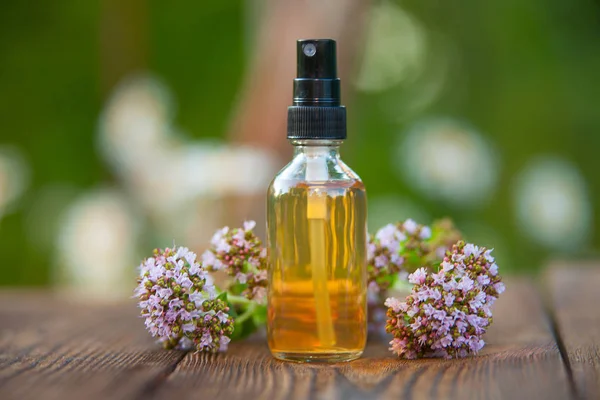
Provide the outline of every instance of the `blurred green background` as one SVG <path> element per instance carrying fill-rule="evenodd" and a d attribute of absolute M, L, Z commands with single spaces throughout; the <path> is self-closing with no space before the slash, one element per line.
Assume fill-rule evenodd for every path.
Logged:
<path fill-rule="evenodd" d="M 340 40 L 338 46 L 357 46 L 358 62 L 348 80 L 349 139 L 341 151 L 346 162 L 361 175 L 368 189 L 371 231 L 390 221 L 411 217 L 425 224 L 438 217 L 451 216 L 472 242 L 494 247 L 501 267 L 512 272 L 535 272 L 550 260 L 596 257 L 600 244 L 597 198 L 600 193 L 600 147 L 598 97 L 600 90 L 600 3 L 586 0 L 420 1 L 375 1 L 369 6 L 366 28 L 359 42 Z M 195 169 L 193 153 L 205 161 L 215 149 L 222 151 L 241 90 L 267 2 L 235 1 L 118 1 L 90 2 L 59 0 L 48 2 L 0 2 L 0 120 L 2 124 L 0 147 L 0 285 L 46 285 L 60 281 L 87 282 L 131 266 L 153 246 L 185 241 L 190 225 L 179 225 L 168 212 L 186 215 L 186 210 L 213 206 L 220 196 L 199 190 L 203 182 L 185 181 L 178 193 L 195 184 L 195 194 L 211 201 L 157 206 L 140 199 L 138 187 L 131 183 L 145 167 L 135 168 L 111 159 L 115 146 L 134 147 L 145 141 L 110 143 L 111 122 L 121 99 L 131 95 L 134 110 L 146 101 L 159 117 L 153 123 L 170 132 L 169 146 L 195 148 L 185 168 Z M 210 232 L 219 221 L 203 224 L 201 217 L 196 225 Z M 154 193 L 161 193 L 161 186 L 152 181 Z M 124 152 L 126 160 L 138 160 Z"/>

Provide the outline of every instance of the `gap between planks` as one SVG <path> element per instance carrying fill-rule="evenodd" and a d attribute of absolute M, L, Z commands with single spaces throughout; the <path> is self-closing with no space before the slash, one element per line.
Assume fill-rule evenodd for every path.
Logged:
<path fill-rule="evenodd" d="M 543 278 L 547 303 L 551 310 L 555 323 L 556 335 L 562 345 L 561 353 L 570 369 L 576 397 L 584 399 L 600 399 L 600 312 L 598 308 L 600 304 L 600 266 L 597 262 L 580 263 L 576 264 L 564 262 L 557 262 L 545 271 Z"/>
<path fill-rule="evenodd" d="M 569 384 L 572 394 L 575 399 L 580 399 L 581 395 L 576 385 L 573 372 L 566 348 L 566 347 L 560 333 L 559 327 L 555 312 L 552 306 L 551 301 L 552 296 L 548 288 L 544 286 L 544 282 L 543 281 L 539 290 L 542 294 L 544 309 L 548 318 L 551 331 L 554 338 L 557 344 L 558 349 L 567 374 Z"/>

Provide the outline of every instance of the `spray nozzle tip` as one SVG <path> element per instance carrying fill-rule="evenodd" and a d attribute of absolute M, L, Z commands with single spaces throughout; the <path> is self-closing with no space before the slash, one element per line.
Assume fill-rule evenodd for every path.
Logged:
<path fill-rule="evenodd" d="M 336 42 L 332 39 L 306 39 L 297 41 L 297 78 L 322 79 L 333 79 L 337 78 L 336 47 Z"/>

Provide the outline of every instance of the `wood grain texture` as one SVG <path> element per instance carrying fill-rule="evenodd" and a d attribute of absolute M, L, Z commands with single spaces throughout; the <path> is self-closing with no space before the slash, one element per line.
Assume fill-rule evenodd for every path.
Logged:
<path fill-rule="evenodd" d="M 430 360 L 400 361 L 387 351 L 389 338 L 371 339 L 363 358 L 350 363 L 331 365 L 306 365 L 280 362 L 270 357 L 264 337 L 259 335 L 243 342 L 233 343 L 226 354 L 195 354 L 161 350 L 146 333 L 133 303 L 118 305 L 89 305 L 52 298 L 44 294 L 0 293 L 0 399 L 112 399 L 141 398 L 168 399 L 173 398 L 200 399 L 301 399 L 426 398 L 493 398 L 524 399 L 529 398 L 562 399 L 572 397 L 568 377 L 539 297 L 532 284 L 521 281 L 508 281 L 506 294 L 499 300 L 494 313 L 495 322 L 486 338 L 489 344 L 479 356 L 461 360 Z"/>
<path fill-rule="evenodd" d="M 143 330 L 143 324 L 137 317 L 137 312 L 133 303 L 125 305 L 86 305 L 51 298 L 47 295 L 20 293 L 9 294 L 5 293 L 0 296 L 0 399 L 125 399 L 139 397 L 149 390 L 153 390 L 184 356 L 183 352 L 163 352 Z"/>
<path fill-rule="evenodd" d="M 567 267 L 563 265 L 552 268 L 547 271 L 545 278 L 548 300 L 554 316 L 565 354 L 571 370 L 578 398 L 600 399 L 600 269 L 596 266 L 585 266 Z"/>
<path fill-rule="evenodd" d="M 406 398 L 454 398 L 458 399 L 485 398 L 529 399 L 533 398 L 560 399 L 571 398 L 571 393 L 567 373 L 555 342 L 539 296 L 531 283 L 508 282 L 508 292 L 498 302 L 495 312 L 495 322 L 487 336 L 489 344 L 478 357 L 459 360 L 430 360 L 408 361 L 399 360 L 387 351 L 387 340 L 370 340 L 363 358 L 353 362 L 334 366 L 293 364 L 277 361 L 270 356 L 264 338 L 233 344 L 228 353 L 219 355 L 189 354 L 185 357 L 155 394 L 153 398 L 166 398 L 171 395 L 189 398 L 240 399 L 292 399 L 315 398 L 321 399 Z"/>

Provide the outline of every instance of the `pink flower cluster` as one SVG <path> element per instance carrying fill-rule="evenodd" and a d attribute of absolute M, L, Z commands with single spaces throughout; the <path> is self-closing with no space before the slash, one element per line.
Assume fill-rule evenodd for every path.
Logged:
<path fill-rule="evenodd" d="M 246 286 L 243 294 L 249 299 L 262 303 L 266 297 L 267 277 L 266 250 L 262 245 L 260 239 L 254 234 L 253 230 L 256 224 L 254 221 L 245 221 L 242 228 L 231 229 L 225 227 L 217 231 L 212 238 L 210 248 L 202 254 L 202 264 L 211 271 L 224 270 L 238 283 Z"/>
<path fill-rule="evenodd" d="M 407 267 L 411 260 L 406 259 L 405 253 L 416 253 L 416 258 L 421 256 L 429 250 L 425 242 L 432 235 L 429 227 L 417 224 L 414 220 L 409 219 L 402 223 L 386 225 L 377 232 L 375 237 L 371 237 L 367 247 L 368 271 L 368 283 L 370 303 L 377 303 L 381 301 L 379 294 L 384 294 L 393 282 L 390 276 L 397 275 L 401 279 L 405 279 L 408 274 Z"/>
<path fill-rule="evenodd" d="M 436 273 L 429 273 L 422 267 L 409 276 L 409 281 L 415 285 L 410 295 L 402 302 L 395 298 L 388 298 L 384 304 L 388 307 L 386 331 L 394 336 L 390 350 L 403 358 L 412 359 L 420 357 L 442 357 L 446 358 L 461 357 L 477 353 L 485 344 L 482 337 L 492 320 L 491 307 L 505 288 L 498 274 L 498 267 L 491 255 L 492 250 L 459 241 L 447 254 Z"/>
<path fill-rule="evenodd" d="M 229 308 L 226 302 L 219 298 L 211 276 L 196 260 L 196 254 L 183 247 L 176 247 L 172 249 L 154 250 L 154 256 L 144 260 L 139 267 L 140 275 L 134 294 L 139 300 L 139 306 L 147 328 L 151 335 L 158 338 L 165 348 L 195 349 L 199 351 L 213 352 L 226 350 L 233 330 L 233 318 L 228 315 Z"/>

